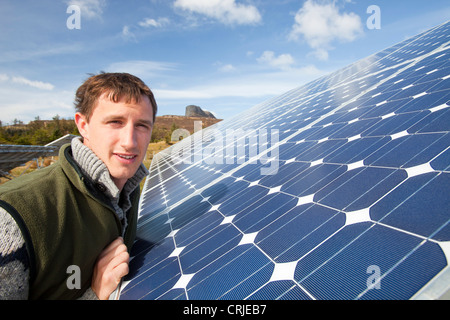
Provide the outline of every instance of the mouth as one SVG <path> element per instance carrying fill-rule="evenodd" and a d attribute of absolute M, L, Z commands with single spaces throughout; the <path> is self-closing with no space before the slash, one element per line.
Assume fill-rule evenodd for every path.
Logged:
<path fill-rule="evenodd" d="M 115 153 L 114 155 L 120 159 L 127 162 L 132 161 L 137 158 L 137 155 L 133 154 L 123 154 Z"/>

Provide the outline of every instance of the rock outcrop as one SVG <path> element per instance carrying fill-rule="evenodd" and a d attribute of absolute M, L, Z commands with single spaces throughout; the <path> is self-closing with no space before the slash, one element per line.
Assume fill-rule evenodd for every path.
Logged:
<path fill-rule="evenodd" d="M 196 117 L 211 118 L 216 119 L 216 118 L 211 112 L 203 110 L 201 107 L 193 105 L 190 105 L 186 107 L 185 116 L 188 117 Z"/>

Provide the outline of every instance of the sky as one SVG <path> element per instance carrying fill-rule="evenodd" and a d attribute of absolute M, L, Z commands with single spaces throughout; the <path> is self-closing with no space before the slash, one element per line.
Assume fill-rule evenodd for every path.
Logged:
<path fill-rule="evenodd" d="M 27 123 L 37 118 L 50 119 L 57 115 L 67 119 L 75 116 L 73 103 L 75 91 L 89 75 L 101 72 L 129 72 L 141 78 L 154 92 L 158 106 L 158 115 L 184 115 L 186 106 L 193 104 L 211 112 L 219 119 L 228 119 L 251 107 L 337 70 L 447 21 L 450 17 L 450 2 L 446 0 L 365 0 L 85 0 L 0 0 L 0 119 L 4 125 L 17 119 Z"/>

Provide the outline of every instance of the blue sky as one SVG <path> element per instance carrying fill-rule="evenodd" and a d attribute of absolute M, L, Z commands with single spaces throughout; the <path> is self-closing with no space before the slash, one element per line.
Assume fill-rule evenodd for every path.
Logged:
<path fill-rule="evenodd" d="M 159 107 L 159 115 L 184 115 L 186 105 L 194 104 L 212 112 L 219 118 L 227 119 L 248 108 L 352 63 L 444 22 L 450 18 L 450 5 L 448 0 L 419 1 L 391 0 L 305 0 L 98 0 L 0 0 L 0 120 L 5 124 L 17 119 L 27 122 L 38 116 L 42 119 L 50 119 L 57 114 L 61 117 L 72 118 L 74 92 L 89 74 L 101 71 L 130 72 L 142 78 L 154 91 Z M 373 4 L 380 9 L 380 29 L 368 29 L 367 20 L 373 15 L 366 11 Z M 69 5 L 76 5 L 80 10 L 79 20 L 73 20 L 74 11 L 67 12 Z M 79 21 L 79 29 L 69 29 L 67 20 L 73 24 Z"/>

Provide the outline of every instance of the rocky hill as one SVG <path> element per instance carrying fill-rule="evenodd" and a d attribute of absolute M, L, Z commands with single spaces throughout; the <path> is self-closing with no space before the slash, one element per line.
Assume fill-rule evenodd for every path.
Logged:
<path fill-rule="evenodd" d="M 216 119 L 216 118 L 211 112 L 204 110 L 200 107 L 195 105 L 190 105 L 186 107 L 185 116 L 188 117 L 194 117 L 211 118 Z"/>

